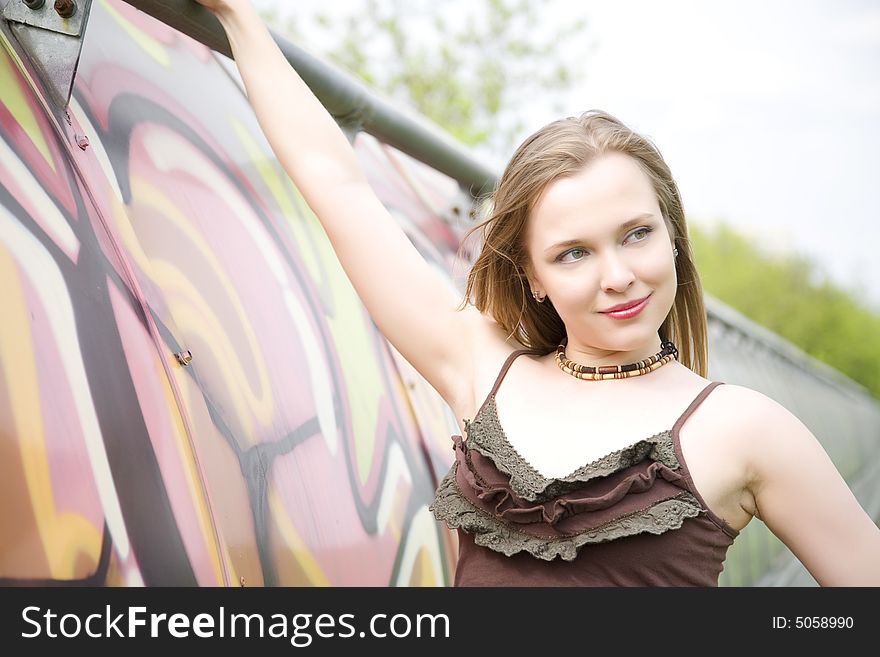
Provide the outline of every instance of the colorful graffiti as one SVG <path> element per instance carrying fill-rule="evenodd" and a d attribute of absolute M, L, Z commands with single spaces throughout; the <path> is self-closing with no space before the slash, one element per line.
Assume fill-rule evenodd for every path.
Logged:
<path fill-rule="evenodd" d="M 0 56 L 0 259 L 0 581 L 5 584 L 210 585 L 443 585 L 451 582 L 455 541 L 426 511 L 438 479 L 451 461 L 449 438 L 456 426 L 445 405 L 380 335 L 355 294 L 316 219 L 271 155 L 234 76 L 209 50 L 120 1 L 94 3 L 68 115 L 50 110 L 37 77 L 7 31 Z M 445 272 L 454 263 L 458 237 L 447 218 L 451 208 L 468 203 L 455 182 L 361 133 L 354 144 L 377 191 L 425 256 Z"/>

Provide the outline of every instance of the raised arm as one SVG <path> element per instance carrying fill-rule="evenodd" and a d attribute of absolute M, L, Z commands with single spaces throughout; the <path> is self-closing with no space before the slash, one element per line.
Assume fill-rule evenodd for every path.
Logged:
<path fill-rule="evenodd" d="M 462 381 L 470 381 L 472 332 L 480 323 L 479 314 L 471 305 L 463 312 L 456 312 L 459 301 L 456 291 L 424 260 L 369 186 L 347 138 L 326 110 L 286 60 L 249 0 L 196 0 L 216 14 L 226 32 L 249 99 L 261 127 L 276 156 L 322 224 L 349 279 L 382 333 L 449 403 L 462 394 Z"/>
<path fill-rule="evenodd" d="M 751 426 L 747 459 L 751 479 L 749 487 L 757 507 L 757 516 L 791 550 L 821 586 L 880 586 L 880 530 L 860 505 L 817 439 L 792 413 L 776 402 L 754 391 L 747 391 L 742 402 L 756 412 L 749 413 Z"/>

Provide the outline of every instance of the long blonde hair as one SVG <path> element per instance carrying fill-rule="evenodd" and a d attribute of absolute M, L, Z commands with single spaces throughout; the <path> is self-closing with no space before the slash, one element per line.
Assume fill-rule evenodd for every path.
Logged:
<path fill-rule="evenodd" d="M 486 219 L 470 229 L 462 241 L 463 245 L 474 231 L 481 230 L 482 248 L 469 273 L 462 308 L 470 301 L 481 313 L 490 315 L 508 334 L 533 351 L 544 354 L 551 352 L 566 336 L 565 326 L 549 299 L 539 304 L 527 292 L 526 266 L 528 257 L 525 242 L 528 215 L 543 191 L 555 180 L 576 174 L 595 158 L 607 152 L 618 152 L 633 157 L 651 181 L 673 244 L 679 250 L 675 262 L 678 284 L 673 306 L 659 330 L 660 339 L 673 341 L 678 348 L 680 362 L 703 377 L 707 374 L 707 330 L 702 288 L 693 258 L 680 193 L 669 169 L 655 145 L 648 139 L 634 132 L 613 116 L 598 110 L 590 110 L 577 117 L 570 117 L 552 122 L 528 137 L 513 154 L 492 195 L 492 207 Z"/>

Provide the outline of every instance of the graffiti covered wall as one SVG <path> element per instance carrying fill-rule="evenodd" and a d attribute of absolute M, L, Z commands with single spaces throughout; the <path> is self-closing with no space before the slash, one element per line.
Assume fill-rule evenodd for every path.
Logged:
<path fill-rule="evenodd" d="M 94 3 L 67 118 L 45 107 L 37 78 L 7 32 L 0 56 L 0 294 L 0 505 L 0 577 L 4 583 L 263 585 L 441 585 L 450 582 L 455 544 L 426 511 L 439 475 L 451 460 L 448 437 L 456 428 L 447 408 L 380 336 L 339 266 L 320 225 L 272 156 L 234 78 L 209 50 L 117 0 Z M 378 193 L 428 259 L 447 272 L 459 240 L 443 214 L 463 199 L 456 183 L 364 135 L 354 144 Z"/>

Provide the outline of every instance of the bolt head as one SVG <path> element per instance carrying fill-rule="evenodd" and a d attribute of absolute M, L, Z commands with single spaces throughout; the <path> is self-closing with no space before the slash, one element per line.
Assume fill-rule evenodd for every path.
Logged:
<path fill-rule="evenodd" d="M 76 13 L 76 3 L 72 0 L 55 0 L 54 7 L 55 10 L 61 18 L 69 19 Z"/>

